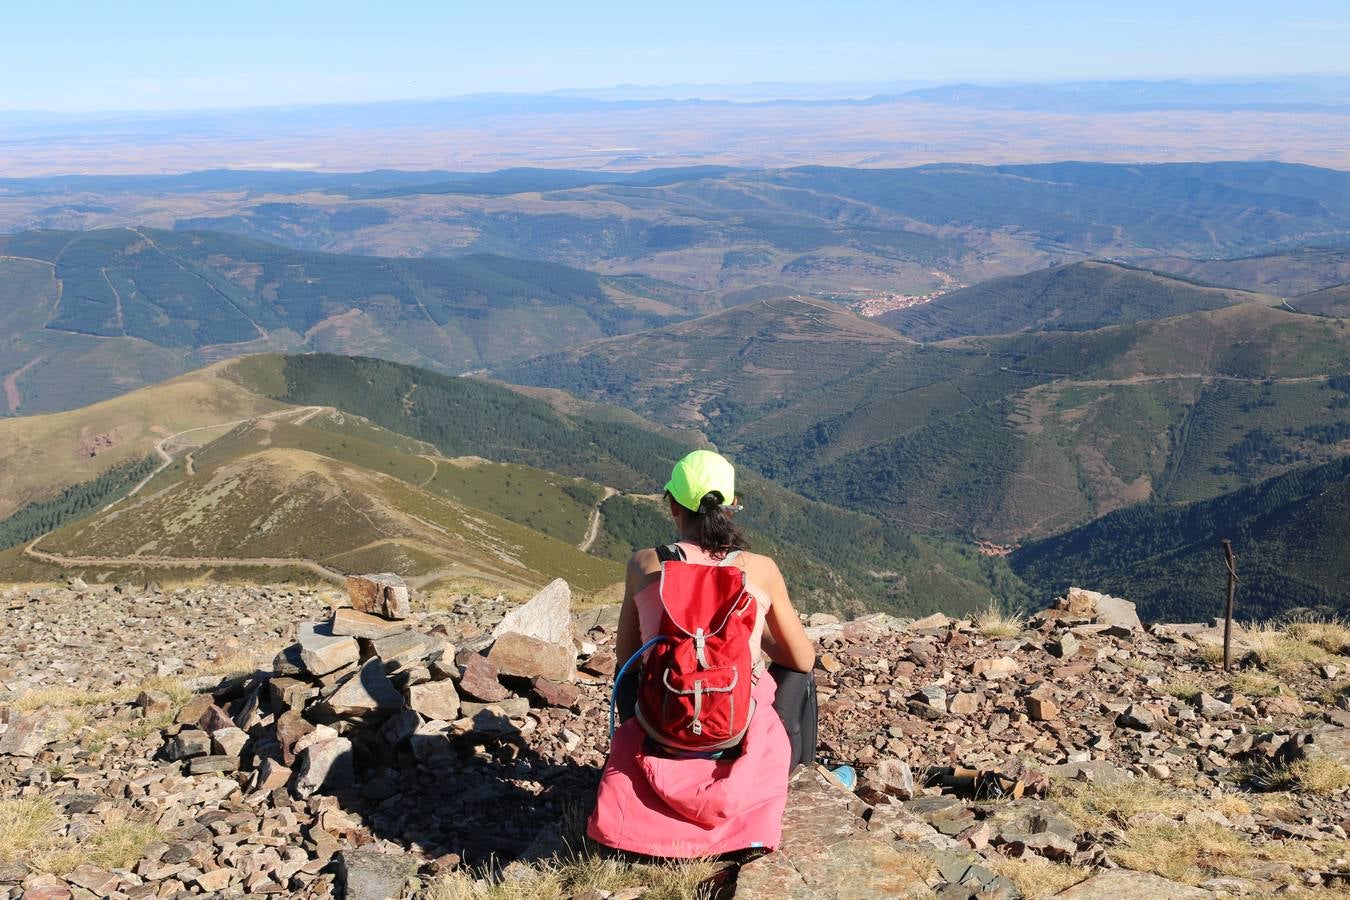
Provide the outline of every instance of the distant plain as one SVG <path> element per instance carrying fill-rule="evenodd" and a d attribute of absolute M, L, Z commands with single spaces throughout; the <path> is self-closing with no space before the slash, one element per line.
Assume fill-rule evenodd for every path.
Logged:
<path fill-rule="evenodd" d="M 481 171 L 520 166 L 629 171 L 657 166 L 718 165 L 777 167 L 809 164 L 876 167 L 958 162 L 990 164 L 1075 160 L 1117 162 L 1276 160 L 1350 170 L 1349 118 L 1342 109 L 1151 110 L 1096 112 L 973 108 L 903 99 L 867 105 L 837 103 L 680 104 L 519 113 L 386 126 L 343 125 L 297 113 L 289 128 L 284 112 L 273 117 L 276 129 L 257 128 L 244 117 L 185 122 L 171 130 L 159 119 L 142 117 L 107 124 L 100 120 L 54 127 L 0 128 L 0 178 L 86 172 L 155 174 L 221 168 L 351 171 L 388 168 Z"/>

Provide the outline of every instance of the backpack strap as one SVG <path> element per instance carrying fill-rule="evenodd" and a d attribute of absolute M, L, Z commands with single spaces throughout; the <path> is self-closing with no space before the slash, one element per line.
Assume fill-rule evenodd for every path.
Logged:
<path fill-rule="evenodd" d="M 661 562 L 680 561 L 684 561 L 686 558 L 684 551 L 678 544 L 662 545 L 654 548 Z"/>

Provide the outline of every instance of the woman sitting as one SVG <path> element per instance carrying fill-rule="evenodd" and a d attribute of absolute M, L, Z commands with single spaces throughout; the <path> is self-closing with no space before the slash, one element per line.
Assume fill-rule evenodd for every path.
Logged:
<path fill-rule="evenodd" d="M 726 459 L 709 451 L 694 451 L 677 463 L 664 490 L 680 540 L 670 547 L 637 551 L 629 562 L 616 646 L 620 674 L 615 693 L 622 723 L 615 732 L 587 832 L 593 839 L 616 849 L 658 857 L 699 857 L 758 847 L 774 849 L 779 843 L 790 768 L 814 761 L 816 714 L 813 676 L 815 652 L 790 601 L 784 580 L 773 558 L 748 552 L 746 541 L 734 524 L 735 500 L 734 469 Z M 635 672 L 641 659 L 651 660 L 667 610 L 662 595 L 663 557 L 701 566 L 734 566 L 744 571 L 743 585 L 753 609 L 741 605 L 750 643 L 752 712 L 737 742 L 710 752 L 692 752 L 662 737 L 661 731 L 634 714 L 638 679 L 623 672 Z M 641 648 L 645 651 L 632 667 L 625 665 Z"/>

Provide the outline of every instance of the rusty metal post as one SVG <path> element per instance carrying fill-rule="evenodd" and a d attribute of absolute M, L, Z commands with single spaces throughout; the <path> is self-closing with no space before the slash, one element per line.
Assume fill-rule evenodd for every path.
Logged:
<path fill-rule="evenodd" d="M 1231 636 L 1237 579 L 1235 569 L 1235 559 L 1232 549 L 1231 541 L 1224 538 L 1221 542 L 1228 574 L 1223 643 L 1223 669 L 1226 673 L 1231 671 Z"/>

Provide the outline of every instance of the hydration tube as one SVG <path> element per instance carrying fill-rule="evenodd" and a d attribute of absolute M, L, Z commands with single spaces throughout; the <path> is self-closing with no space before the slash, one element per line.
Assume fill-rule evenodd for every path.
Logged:
<path fill-rule="evenodd" d="M 629 668 L 635 661 L 640 659 L 647 650 L 655 644 L 668 638 L 662 635 L 657 635 L 646 642 L 625 662 L 616 675 L 611 694 L 609 713 L 609 736 L 611 740 L 616 729 L 616 716 L 617 694 L 623 678 Z"/>

